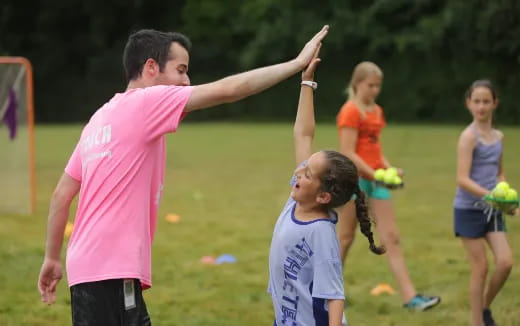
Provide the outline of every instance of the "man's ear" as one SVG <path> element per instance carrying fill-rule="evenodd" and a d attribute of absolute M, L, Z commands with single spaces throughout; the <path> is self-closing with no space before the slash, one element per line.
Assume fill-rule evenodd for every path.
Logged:
<path fill-rule="evenodd" d="M 143 74 L 147 76 L 145 77 L 151 77 L 155 76 L 158 71 L 159 68 L 157 62 L 153 59 L 150 58 L 146 60 L 146 61 L 143 68 Z"/>

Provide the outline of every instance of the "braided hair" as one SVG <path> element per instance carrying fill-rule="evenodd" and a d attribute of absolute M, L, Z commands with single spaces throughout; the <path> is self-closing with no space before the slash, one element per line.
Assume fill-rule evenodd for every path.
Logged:
<path fill-rule="evenodd" d="M 376 247 L 371 229 L 371 222 L 368 214 L 368 210 L 363 192 L 359 189 L 358 180 L 358 172 L 356 167 L 352 161 L 344 155 L 336 151 L 328 150 L 323 151 L 326 158 L 326 165 L 324 170 L 320 176 L 321 185 L 319 190 L 329 193 L 331 197 L 330 202 L 323 206 L 326 210 L 331 209 L 341 206 L 350 200 L 355 193 L 356 197 L 356 212 L 362 233 L 367 237 L 370 245 L 370 250 L 377 254 L 381 254 L 385 252 L 384 247 Z"/>
<path fill-rule="evenodd" d="M 370 219 L 368 215 L 368 208 L 366 204 L 366 199 L 364 194 L 357 185 L 355 192 L 356 198 L 355 202 L 356 214 L 360 227 L 361 232 L 366 236 L 369 242 L 369 247 L 372 252 L 379 255 L 383 254 L 385 252 L 385 248 L 382 246 L 377 247 L 375 244 L 372 231 L 371 230 L 371 223 Z"/>

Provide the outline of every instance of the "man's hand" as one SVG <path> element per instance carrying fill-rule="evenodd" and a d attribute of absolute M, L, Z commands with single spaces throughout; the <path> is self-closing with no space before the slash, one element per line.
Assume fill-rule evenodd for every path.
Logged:
<path fill-rule="evenodd" d="M 314 74 L 317 68 L 318 63 L 322 60 L 318 57 L 321 46 L 321 44 L 319 44 L 309 64 L 302 73 L 302 80 L 305 81 L 313 81 L 314 79 Z"/>
<path fill-rule="evenodd" d="M 306 68 L 311 62 L 320 46 L 322 41 L 328 33 L 329 26 L 325 25 L 310 41 L 308 41 L 300 53 L 295 60 L 299 63 L 302 70 Z"/>
<path fill-rule="evenodd" d="M 311 62 L 324 37 L 327 35 L 328 29 L 327 24 L 307 43 L 298 56 L 294 59 L 286 62 L 252 70 L 224 78 L 215 82 L 194 86 L 190 97 L 184 109 L 185 112 L 212 107 L 224 103 L 232 103 L 267 89 L 295 74 L 305 69 Z"/>
<path fill-rule="evenodd" d="M 46 258 L 42 266 L 39 277 L 38 284 L 38 288 L 41 296 L 41 300 L 49 305 L 55 302 L 56 298 L 56 287 L 58 283 L 62 277 L 62 271 L 61 262 L 59 261 L 48 259 Z"/>

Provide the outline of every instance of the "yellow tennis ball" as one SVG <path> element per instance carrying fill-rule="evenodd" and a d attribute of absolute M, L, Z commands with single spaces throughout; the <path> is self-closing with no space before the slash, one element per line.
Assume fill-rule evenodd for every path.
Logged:
<path fill-rule="evenodd" d="M 395 167 L 391 167 L 387 169 L 385 174 L 391 175 L 393 176 L 397 176 L 398 174 L 398 172 L 396 168 Z"/>
<path fill-rule="evenodd" d="M 384 183 L 389 184 L 393 184 L 394 178 L 396 176 L 389 174 L 385 174 L 384 179 Z"/>
<path fill-rule="evenodd" d="M 499 182 L 496 186 L 495 189 L 502 189 L 502 190 L 506 191 L 510 189 L 510 187 L 508 183 L 504 181 L 501 181 L 503 182 Z"/>
<path fill-rule="evenodd" d="M 377 169 L 374 174 L 374 179 L 378 181 L 383 181 L 385 176 L 385 170 L 383 169 Z"/>
<path fill-rule="evenodd" d="M 500 188 L 495 188 L 492 192 L 493 197 L 495 197 L 497 199 L 505 199 L 506 195 L 506 191 Z"/>
<path fill-rule="evenodd" d="M 396 185 L 400 185 L 402 183 L 402 179 L 398 176 L 394 176 L 393 180 L 393 184 Z"/>
<path fill-rule="evenodd" d="M 507 190 L 505 197 L 505 199 L 509 201 L 513 201 L 518 200 L 518 196 L 517 191 L 511 188 Z"/>

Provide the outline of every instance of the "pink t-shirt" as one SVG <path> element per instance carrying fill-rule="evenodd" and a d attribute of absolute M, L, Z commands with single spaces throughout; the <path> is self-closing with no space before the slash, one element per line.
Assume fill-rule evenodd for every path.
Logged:
<path fill-rule="evenodd" d="M 139 278 L 144 289 L 151 286 L 151 245 L 154 237 L 158 206 L 162 195 L 166 155 L 165 146 L 165 134 L 176 131 L 180 120 L 184 117 L 183 111 L 192 91 L 192 87 L 168 86 L 154 86 L 146 88 L 129 90 L 121 94 L 117 94 L 94 114 L 83 130 L 79 141 L 64 171 L 73 178 L 81 182 L 78 207 L 74 224 L 74 229 L 68 244 L 66 264 L 69 286 L 81 283 L 120 278 Z"/>

